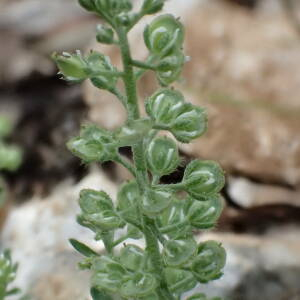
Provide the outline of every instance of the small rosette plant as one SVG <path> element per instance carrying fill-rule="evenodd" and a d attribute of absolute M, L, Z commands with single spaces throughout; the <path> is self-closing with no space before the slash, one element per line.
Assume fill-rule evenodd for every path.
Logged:
<path fill-rule="evenodd" d="M 113 161 L 121 164 L 131 172 L 135 179 L 123 183 L 120 187 L 115 202 L 104 191 L 86 189 L 81 191 L 79 201 L 81 212 L 77 219 L 79 223 L 93 231 L 97 240 L 102 240 L 106 253 L 100 254 L 79 241 L 71 239 L 72 246 L 85 256 L 79 267 L 91 270 L 91 295 L 94 300 L 105 299 L 124 299 L 155 300 L 170 299 L 209 300 L 204 294 L 198 293 L 184 298 L 184 294 L 192 290 L 198 285 L 221 278 L 227 255 L 221 244 L 214 241 L 197 242 L 193 234 L 195 230 L 206 230 L 215 227 L 223 208 L 223 202 L 220 192 L 224 184 L 224 172 L 216 162 L 205 160 L 193 160 L 187 165 L 181 182 L 172 184 L 161 184 L 161 177 L 170 174 L 181 164 L 177 142 L 188 143 L 203 135 L 207 128 L 207 116 L 205 110 L 186 101 L 181 93 L 170 86 L 181 77 L 182 68 L 186 60 L 183 50 L 184 28 L 181 22 L 171 14 L 165 14 L 157 17 L 144 29 L 144 40 L 149 53 L 145 61 L 134 60 L 131 53 L 127 34 L 143 16 L 159 12 L 164 6 L 164 0 L 144 0 L 138 11 L 133 11 L 133 6 L 130 0 L 79 0 L 80 5 L 88 11 L 97 15 L 106 23 L 96 26 L 96 40 L 101 43 L 119 45 L 124 69 L 119 71 L 104 54 L 93 51 L 85 55 L 78 51 L 73 54 L 66 53 L 52 55 L 59 69 L 59 73 L 69 82 L 81 82 L 88 79 L 95 87 L 109 91 L 122 103 L 127 112 L 127 119 L 124 125 L 113 131 L 109 131 L 92 124 L 84 125 L 81 130 L 79 136 L 72 138 L 67 144 L 70 151 L 85 163 Z M 148 70 L 155 72 L 158 84 L 162 87 L 145 100 L 146 117 L 140 117 L 136 85 L 139 79 Z M 132 147 L 133 162 L 120 154 L 120 147 Z M 143 238 L 145 242 L 145 249 L 133 243 L 124 243 L 127 239 L 138 240 Z M 169 136 L 158 136 L 159 131 L 169 131 Z M 120 90 L 118 83 L 121 79 L 124 84 L 124 91 Z"/>
<path fill-rule="evenodd" d="M 10 288 L 9 285 L 15 280 L 16 274 L 18 268 L 18 264 L 13 263 L 12 260 L 11 255 L 9 250 L 5 250 L 4 252 L 0 254 L 0 300 L 3 300 L 10 296 L 14 295 L 19 293 L 21 291 L 17 288 Z"/>
<path fill-rule="evenodd" d="M 0 116 L 0 171 L 8 171 L 12 172 L 17 170 L 20 165 L 22 161 L 22 153 L 21 149 L 17 146 L 13 145 L 7 143 L 6 140 L 13 131 L 13 127 L 11 122 L 4 116 Z M 5 183 L 4 179 L 0 175 L 0 207 L 3 205 L 7 197 L 5 187 Z"/>

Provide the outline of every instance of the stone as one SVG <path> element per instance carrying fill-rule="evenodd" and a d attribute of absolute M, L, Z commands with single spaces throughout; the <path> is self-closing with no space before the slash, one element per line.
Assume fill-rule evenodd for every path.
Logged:
<path fill-rule="evenodd" d="M 77 202 L 79 191 L 84 188 L 104 189 L 114 200 L 117 192 L 117 186 L 108 179 L 105 174 L 95 169 L 77 185 L 70 181 L 63 182 L 53 190 L 49 196 L 43 199 L 35 197 L 22 205 L 12 208 L 2 230 L 0 242 L 1 248 L 11 248 L 14 260 L 20 263 L 15 285 L 21 288 L 23 292 L 30 295 L 32 300 L 69 299 L 86 299 L 89 288 L 88 272 L 82 272 L 78 270 L 77 265 L 82 256 L 78 254 L 69 244 L 68 239 L 73 238 L 80 240 L 99 252 L 103 249 L 102 243 L 94 241 L 92 232 L 76 223 L 76 214 L 80 212 Z"/>
<path fill-rule="evenodd" d="M 234 177 L 230 176 L 227 181 L 228 188 L 227 189 L 230 199 L 238 205 L 243 208 L 248 208 L 261 206 L 268 205 L 290 205 L 300 207 L 300 190 L 296 190 L 281 186 L 275 185 L 255 183 L 245 178 L 241 177 Z"/>
<path fill-rule="evenodd" d="M 209 233 L 201 235 L 199 241 L 214 240 L 221 242 L 227 253 L 227 262 L 224 271 L 224 276 L 220 279 L 197 287 L 198 292 L 203 292 L 210 296 L 220 296 L 224 299 L 237 300 L 270 299 L 283 300 L 287 299 L 292 300 L 298 300 L 300 293 L 299 281 L 300 269 L 300 246 L 298 238 L 299 227 L 282 227 L 270 231 L 263 236 L 245 235 L 240 235 L 229 233 Z"/>
<path fill-rule="evenodd" d="M 300 184 L 300 108 L 298 96 L 300 92 L 300 44 L 298 35 L 276 0 L 265 1 L 254 11 L 212 0 L 191 3 L 182 13 L 176 2 L 172 3 L 173 12 L 182 14 L 186 27 L 186 52 L 191 58 L 191 62 L 187 63 L 183 75 L 184 80 L 175 85 L 184 92 L 188 101 L 206 108 L 209 116 L 209 129 L 203 137 L 188 145 L 181 145 L 181 149 L 187 156 L 218 160 L 227 172 L 249 177 L 270 184 L 282 183 L 295 187 Z M 85 88 L 86 101 L 90 107 L 90 119 L 109 128 L 119 127 L 127 116 L 119 103 L 101 91 L 97 91 L 87 84 Z M 133 57 L 144 58 L 147 53 L 143 44 L 141 35 L 144 24 L 140 24 L 130 36 L 132 42 L 140 47 L 133 47 Z M 140 82 L 139 91 L 141 103 L 154 91 L 156 84 L 151 71 Z M 117 51 L 99 45 L 90 46 L 109 54 L 118 66 Z"/>

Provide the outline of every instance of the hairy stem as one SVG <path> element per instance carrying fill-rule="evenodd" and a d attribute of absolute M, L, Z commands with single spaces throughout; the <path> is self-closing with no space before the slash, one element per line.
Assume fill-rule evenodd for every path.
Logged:
<path fill-rule="evenodd" d="M 128 119 L 131 120 L 138 119 L 140 115 L 139 112 L 138 101 L 136 87 L 136 79 L 134 73 L 126 29 L 120 27 L 116 29 L 119 38 L 119 42 L 124 70 L 123 82 L 124 81 L 127 98 Z M 169 291 L 163 275 L 163 264 L 160 253 L 158 240 L 156 235 L 152 228 L 156 224 L 146 216 L 142 215 L 143 223 L 143 232 L 145 236 L 146 244 L 146 250 L 155 268 L 158 278 L 161 278 L 161 284 L 158 290 L 159 295 L 161 299 L 175 299 Z M 149 185 L 149 181 L 144 154 L 144 144 L 143 140 L 134 146 L 133 147 L 133 157 L 136 170 L 135 172 L 137 181 L 140 188 L 141 194 L 143 194 Z"/>

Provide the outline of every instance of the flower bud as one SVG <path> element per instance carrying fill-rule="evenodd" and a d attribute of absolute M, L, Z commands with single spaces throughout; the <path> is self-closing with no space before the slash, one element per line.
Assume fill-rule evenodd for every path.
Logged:
<path fill-rule="evenodd" d="M 112 136 L 109 132 L 94 125 L 88 125 L 82 127 L 79 137 L 75 137 L 68 141 L 67 146 L 70 151 L 76 156 L 80 158 L 84 163 L 90 163 L 96 161 L 104 162 L 107 161 L 112 160 L 116 157 L 117 153 L 117 146 L 113 142 Z"/>
<path fill-rule="evenodd" d="M 216 162 L 212 161 L 207 161 L 195 160 L 189 163 L 184 173 L 183 182 L 185 186 L 185 190 L 194 198 L 198 200 L 207 200 L 207 197 L 214 195 L 219 192 L 223 188 L 225 181 L 224 173 L 220 166 Z"/>
<path fill-rule="evenodd" d="M 0 142 L 0 170 L 15 171 L 21 165 L 22 161 L 22 153 L 20 149 L 16 146 L 6 145 Z"/>
<path fill-rule="evenodd" d="M 114 41 L 114 33 L 112 29 L 104 25 L 100 24 L 96 26 L 96 38 L 99 43 L 108 44 L 112 44 Z"/>
<path fill-rule="evenodd" d="M 131 13 L 133 12 L 127 13 L 123 12 L 121 13 L 115 17 L 117 23 L 122 26 L 129 27 L 130 27 L 135 24 L 136 20 L 138 20 L 139 16 L 137 13 Z"/>
<path fill-rule="evenodd" d="M 131 181 L 123 184 L 120 189 L 118 193 L 117 198 L 118 203 L 117 206 L 117 210 L 121 217 L 129 223 L 138 224 L 140 223 L 138 211 L 137 204 L 140 200 L 140 194 L 138 185 L 135 181 Z"/>
<path fill-rule="evenodd" d="M 165 137 L 160 137 L 152 140 L 147 150 L 146 155 L 149 168 L 153 174 L 161 176 L 169 174 L 175 170 L 180 162 L 178 150 L 177 146 L 175 142 L 169 138 Z"/>
<path fill-rule="evenodd" d="M 144 257 L 144 251 L 139 247 L 135 245 L 130 244 L 128 245 L 127 245 L 123 248 L 122 249 L 120 253 L 120 262 L 122 266 L 131 271 L 134 271 L 139 270 L 143 267 Z"/>
<path fill-rule="evenodd" d="M 96 7 L 95 6 L 95 0 L 79 0 L 79 4 L 85 9 L 88 11 L 95 11 Z"/>
<path fill-rule="evenodd" d="M 178 51 L 174 54 L 166 57 L 159 62 L 157 76 L 159 83 L 163 86 L 167 86 L 178 80 L 181 74 L 183 65 L 184 65 L 185 61 L 185 57 L 181 51 Z"/>
<path fill-rule="evenodd" d="M 168 234 L 169 238 L 175 239 L 188 236 L 191 231 L 187 218 L 187 214 L 190 203 L 188 200 L 175 200 L 159 217 L 159 231 L 163 234 Z"/>
<path fill-rule="evenodd" d="M 0 139 L 4 138 L 8 136 L 12 133 L 13 127 L 12 123 L 9 119 L 4 116 L 0 116 Z"/>
<path fill-rule="evenodd" d="M 122 286 L 121 287 L 120 292 L 123 297 L 127 299 L 129 299 L 148 296 L 148 295 L 153 293 L 157 287 L 158 283 L 154 275 L 147 273 L 138 272 L 132 274 L 130 279 L 124 282 Z"/>
<path fill-rule="evenodd" d="M 174 267 L 177 266 L 181 266 L 183 265 L 191 259 L 191 257 L 195 255 L 197 251 L 197 244 L 193 238 L 192 238 L 187 239 L 173 240 L 168 240 L 164 246 L 163 254 L 166 265 Z"/>
<path fill-rule="evenodd" d="M 189 210 L 188 217 L 189 215 L 189 220 L 192 226 L 198 229 L 208 229 L 213 227 L 220 216 L 222 212 L 224 205 L 224 201 L 219 194 L 211 196 L 208 201 L 194 201 Z"/>
<path fill-rule="evenodd" d="M 180 269 L 172 268 L 169 267 L 165 268 L 164 272 L 168 287 L 171 293 L 181 294 L 192 289 L 196 286 L 197 282 L 192 272 Z"/>
<path fill-rule="evenodd" d="M 144 119 L 140 119 L 127 122 L 125 125 L 116 131 L 115 136 L 119 146 L 131 146 L 141 141 L 149 131 L 152 127 L 152 122 L 151 120 L 147 118 L 142 118 Z"/>
<path fill-rule="evenodd" d="M 206 283 L 212 280 L 218 279 L 223 275 L 222 270 L 224 268 L 226 260 L 226 253 L 223 247 L 218 243 L 214 241 L 205 241 L 207 242 L 200 243 L 198 249 L 198 253 L 192 264 L 191 269 L 193 271 L 194 275 L 200 283 Z"/>
<path fill-rule="evenodd" d="M 145 0 L 142 7 L 142 11 L 146 14 L 154 14 L 158 12 L 163 9 L 164 3 L 166 1 L 162 0 Z"/>
<path fill-rule="evenodd" d="M 66 52 L 62 53 L 62 55 L 55 53 L 52 55 L 52 59 L 55 61 L 60 72 L 59 73 L 63 75 L 64 79 L 70 82 L 74 83 L 78 83 L 88 78 L 88 67 L 87 63 L 83 58 L 79 50 L 75 54 L 71 54 Z"/>
<path fill-rule="evenodd" d="M 114 17 L 119 14 L 123 12 L 127 12 L 131 10 L 132 8 L 132 2 L 129 0 L 95 0 L 96 9 L 98 13 L 102 14 L 104 13 L 109 15 L 112 17 Z"/>
<path fill-rule="evenodd" d="M 98 88 L 100 89 L 109 90 L 113 89 L 116 85 L 118 78 L 117 76 L 113 74 L 97 75 L 95 74 L 102 72 L 115 72 L 116 68 L 112 65 L 110 60 L 108 56 L 106 56 L 101 53 L 94 51 L 88 55 L 87 60 L 90 75 L 92 84 Z"/>
<path fill-rule="evenodd" d="M 142 206 L 143 213 L 149 216 L 153 216 L 158 214 L 160 213 L 169 206 L 172 200 L 172 193 L 169 191 L 165 189 L 160 188 L 157 188 L 153 189 L 148 189 L 144 194 L 142 197 Z"/>
<path fill-rule="evenodd" d="M 163 57 L 174 51 L 181 49 L 183 44 L 184 36 L 184 29 L 181 23 L 173 16 L 169 14 L 165 14 L 167 15 L 162 15 L 154 19 L 150 24 L 146 26 L 144 33 L 144 37 L 145 43 L 151 54 L 157 55 Z"/>

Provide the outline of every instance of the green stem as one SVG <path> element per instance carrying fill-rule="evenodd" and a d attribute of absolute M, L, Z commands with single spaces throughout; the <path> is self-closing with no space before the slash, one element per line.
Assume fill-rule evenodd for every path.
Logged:
<path fill-rule="evenodd" d="M 134 76 L 133 68 L 131 65 L 131 58 L 129 45 L 127 37 L 126 30 L 122 27 L 118 27 L 116 30 L 119 38 L 119 42 L 122 58 L 124 69 L 124 74 L 123 79 L 124 81 L 127 98 L 128 119 L 130 120 L 139 119 L 138 101 L 137 97 L 136 84 Z"/>
<path fill-rule="evenodd" d="M 138 61 L 136 60 L 132 60 L 132 65 L 139 68 L 144 69 L 148 70 L 146 69 L 148 69 L 156 71 L 157 67 L 155 65 L 147 63 L 147 62 Z"/>
<path fill-rule="evenodd" d="M 110 92 L 116 96 L 118 98 L 125 108 L 126 108 L 126 98 L 117 88 L 113 88 L 109 90 L 111 91 Z"/>
<path fill-rule="evenodd" d="M 182 183 L 170 184 L 164 184 L 154 185 L 154 187 L 161 188 L 172 189 L 174 191 L 180 191 L 185 189 L 185 183 L 181 182 Z"/>
<path fill-rule="evenodd" d="M 124 70 L 124 74 L 123 79 L 127 96 L 128 119 L 133 120 L 138 119 L 140 115 L 139 113 L 138 102 L 136 87 L 136 80 L 133 68 L 129 45 L 126 31 L 124 27 L 117 27 L 116 31 L 118 35 Z M 160 252 L 157 237 L 151 228 L 155 225 L 154 221 L 143 215 L 142 217 L 143 223 L 143 232 L 145 236 L 146 244 L 146 251 L 148 254 L 156 271 L 157 275 L 161 280 L 161 284 L 157 292 L 162 295 L 161 299 L 173 300 L 174 298 L 168 289 L 163 273 L 163 263 Z M 133 157 L 136 169 L 136 178 L 142 195 L 149 186 L 149 181 L 144 154 L 144 145 L 143 140 L 134 146 L 133 147 Z"/>
<path fill-rule="evenodd" d="M 124 166 L 127 170 L 128 169 L 133 176 L 136 176 L 135 170 L 133 165 L 132 165 L 128 159 L 121 155 L 118 155 L 115 160 L 117 162 Z"/>
<path fill-rule="evenodd" d="M 113 248 L 114 247 L 118 245 L 128 239 L 129 237 L 130 236 L 126 235 L 121 237 L 120 238 L 113 242 L 112 246 L 113 244 Z"/>

